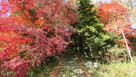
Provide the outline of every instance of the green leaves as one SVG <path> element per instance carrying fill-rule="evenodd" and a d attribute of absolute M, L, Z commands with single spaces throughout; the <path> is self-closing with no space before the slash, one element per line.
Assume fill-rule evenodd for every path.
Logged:
<path fill-rule="evenodd" d="M 89 36 L 89 34 L 90 33 L 86 32 L 85 31 L 84 36 Z"/>
<path fill-rule="evenodd" d="M 108 35 L 100 34 L 100 35 L 103 39 L 103 41 L 110 39 L 110 36 Z"/>
<path fill-rule="evenodd" d="M 110 47 L 112 42 L 110 41 L 113 41 L 109 39 L 113 39 L 111 38 L 116 36 L 112 35 L 114 34 L 106 33 L 104 30 L 102 26 L 104 26 L 100 23 L 99 22 L 97 18 L 98 16 L 96 14 L 97 11 L 93 8 L 92 9 L 93 5 L 91 5 L 89 0 L 79 0 L 80 5 L 78 10 L 79 12 L 79 20 L 78 24 L 75 24 L 74 26 L 78 31 L 77 30 L 77 35 L 74 35 L 78 37 L 75 38 L 73 37 L 74 40 L 73 40 L 75 44 L 75 47 L 78 47 L 76 48 L 74 48 L 78 51 L 82 54 L 83 54 L 87 57 L 91 58 L 91 56 L 97 56 L 102 54 L 99 54 L 99 51 L 103 53 L 103 51 Z"/>
<path fill-rule="evenodd" d="M 96 28 L 95 28 L 92 26 L 86 26 L 86 28 L 93 32 L 97 32 Z"/>

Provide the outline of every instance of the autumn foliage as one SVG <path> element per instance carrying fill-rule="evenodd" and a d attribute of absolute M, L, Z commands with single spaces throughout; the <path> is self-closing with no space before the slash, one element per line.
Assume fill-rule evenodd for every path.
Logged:
<path fill-rule="evenodd" d="M 96 13 L 100 16 L 99 21 L 104 24 L 103 28 L 108 32 L 113 32 L 118 36 L 122 36 L 121 30 L 123 30 L 126 35 L 126 37 L 132 36 L 130 35 L 132 34 L 127 34 L 131 31 L 129 30 L 133 28 L 131 28 L 131 23 L 129 14 L 127 10 L 128 9 L 126 9 L 116 2 L 114 1 L 110 2 L 112 3 L 100 3 L 100 6 L 96 9 L 98 9 L 98 13 Z M 123 45 L 121 46 L 125 47 L 125 44 L 123 39 L 120 39 L 119 42 Z M 128 44 L 132 44 L 128 41 L 127 39 Z"/>
<path fill-rule="evenodd" d="M 114 43 L 112 36 L 109 32 L 112 32 L 116 34 L 116 36 L 123 36 L 121 35 L 121 31 L 122 29 L 125 33 L 126 37 L 133 37 L 135 33 L 135 29 L 131 30 L 132 29 L 130 25 L 131 25 L 129 13 L 127 13 L 127 10 L 116 2 L 112 1 L 111 3 L 100 3 L 97 9 L 99 11 L 98 12 L 94 9 L 93 5 L 89 4 L 90 0 L 79 0 L 80 4 L 74 2 L 77 0 L 69 0 L 69 2 L 65 2 L 65 0 L 0 0 L 0 77 L 25 77 L 29 67 L 34 67 L 39 65 L 42 61 L 42 60 L 46 60 L 46 58 L 50 56 L 54 56 L 57 54 L 61 54 L 66 48 L 69 43 L 71 43 L 71 39 L 70 37 L 74 30 L 73 28 L 68 25 L 72 24 L 77 30 L 76 34 L 73 34 L 73 35 L 75 42 L 76 49 L 81 51 L 81 53 L 86 54 L 87 54 L 89 58 L 91 56 L 98 57 L 95 55 L 102 55 L 99 52 L 107 49 L 112 46 L 113 46 L 112 43 Z M 123 39 L 119 39 L 120 45 L 125 46 L 124 40 Z M 99 22 L 99 21 L 105 25 L 103 27 Z M 132 44 L 128 41 L 127 39 L 128 44 Z M 97 19 L 98 15 L 100 18 Z"/>
<path fill-rule="evenodd" d="M 76 15 L 71 9 L 70 5 L 65 4 L 62 0 L 9 0 L 8 2 L 4 1 L 1 2 L 2 7 L 0 10 L 0 16 L 1 14 L 0 21 L 0 70 L 0 76 L 3 77 L 10 77 L 14 76 L 19 77 L 25 77 L 27 71 L 30 66 L 38 66 L 41 62 L 43 60 L 47 57 L 49 56 L 53 56 L 62 52 L 70 42 L 70 35 L 73 29 L 67 26 L 76 22 Z M 7 14 L 8 11 L 12 11 L 11 12 L 10 16 L 6 17 L 1 16 L 4 14 Z"/>

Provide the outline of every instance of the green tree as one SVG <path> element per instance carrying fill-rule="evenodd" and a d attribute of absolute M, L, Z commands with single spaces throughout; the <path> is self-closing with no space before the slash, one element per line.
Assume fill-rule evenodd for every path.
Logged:
<path fill-rule="evenodd" d="M 113 38 L 116 36 L 112 33 L 106 33 L 102 27 L 102 23 L 101 25 L 97 18 L 99 17 L 96 15 L 97 11 L 92 7 L 94 7 L 90 2 L 89 0 L 79 0 L 79 6 L 78 10 L 79 14 L 79 21 L 75 24 L 72 26 L 77 29 L 77 33 L 72 35 L 75 49 L 77 52 L 83 54 L 86 58 L 93 59 L 99 58 L 103 56 L 104 55 L 104 51 L 106 51 L 106 49 L 114 45 L 114 40 L 111 38 Z"/>

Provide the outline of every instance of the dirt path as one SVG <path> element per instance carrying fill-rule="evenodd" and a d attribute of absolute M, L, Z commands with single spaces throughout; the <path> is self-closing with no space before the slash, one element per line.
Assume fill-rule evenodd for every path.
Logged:
<path fill-rule="evenodd" d="M 88 74 L 88 73 L 85 66 L 84 66 L 79 58 L 79 57 L 76 56 L 70 53 L 68 54 L 69 53 L 65 54 L 64 55 L 63 59 L 60 60 L 62 61 L 59 61 L 58 65 L 52 69 L 53 70 L 49 73 L 48 77 L 90 77 Z"/>
<path fill-rule="evenodd" d="M 54 67 L 48 75 L 48 77 L 57 77 L 58 75 L 59 70 L 62 64 L 62 61 L 60 61 L 56 67 Z"/>

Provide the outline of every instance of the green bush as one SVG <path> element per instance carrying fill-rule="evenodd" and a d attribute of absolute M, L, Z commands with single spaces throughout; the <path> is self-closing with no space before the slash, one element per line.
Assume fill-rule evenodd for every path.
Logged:
<path fill-rule="evenodd" d="M 112 63 L 117 63 L 129 61 L 129 57 L 127 52 L 125 48 L 118 47 L 118 45 L 114 45 L 116 46 L 110 48 L 109 50 L 108 48 L 104 55 L 104 56 L 100 58 L 102 58 L 104 62 L 111 64 Z"/>

